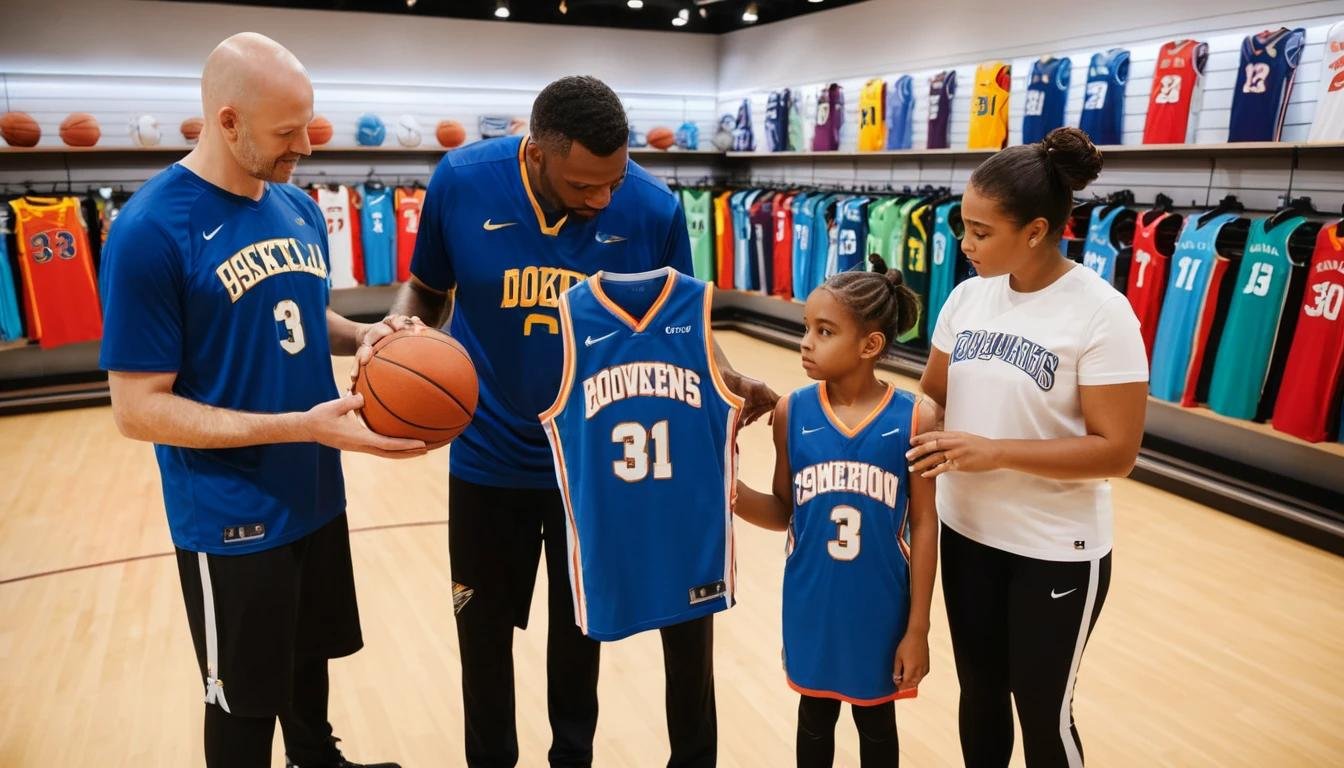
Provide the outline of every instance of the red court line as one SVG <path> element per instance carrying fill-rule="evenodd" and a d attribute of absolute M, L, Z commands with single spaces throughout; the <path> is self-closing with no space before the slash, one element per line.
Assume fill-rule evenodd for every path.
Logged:
<path fill-rule="evenodd" d="M 170 556 L 174 555 L 175 551 L 161 552 L 135 556 L 73 566 L 0 579 L 0 586 L 43 577 L 133 562 Z M 391 529 L 409 528 L 442 525 L 446 525 L 448 520 L 437 520 L 397 523 L 351 528 L 350 534 Z"/>

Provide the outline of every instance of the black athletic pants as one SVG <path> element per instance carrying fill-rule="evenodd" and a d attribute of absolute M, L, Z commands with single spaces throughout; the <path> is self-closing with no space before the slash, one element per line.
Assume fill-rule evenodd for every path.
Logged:
<path fill-rule="evenodd" d="M 548 587 L 547 696 L 552 742 L 548 755 L 551 766 L 590 766 L 598 713 L 597 690 L 600 644 L 582 635 L 575 622 L 568 569 L 565 513 L 558 489 L 516 489 L 477 485 L 450 475 L 449 492 L 449 546 L 462 674 L 467 764 L 473 768 L 510 767 L 518 763 L 512 647 L 513 627 L 526 628 L 539 555 L 545 549 Z M 717 734 L 713 677 L 713 623 L 709 616 L 661 630 L 665 664 L 667 726 L 671 748 L 670 767 L 715 765 Z"/>
<path fill-rule="evenodd" d="M 1104 603 L 1110 582 L 1111 554 L 1089 561 L 1047 561 L 1021 556 L 975 542 L 944 525 L 941 530 L 942 580 L 960 690 L 959 727 L 964 762 L 970 768 L 999 768 L 1008 765 L 1013 748 L 1012 702 L 1016 705 L 1024 742 L 1025 759 L 1028 768 L 1078 767 L 1084 765 L 1081 741 L 1072 716 L 1072 697 L 1084 647 Z"/>
<path fill-rule="evenodd" d="M 839 700 L 802 695 L 799 702 L 796 754 L 798 768 L 829 768 L 833 765 L 835 744 L 834 732 L 841 706 Z M 851 705 L 851 713 L 858 731 L 860 746 L 860 767 L 865 768 L 891 768 L 899 765 L 899 745 L 895 718 L 894 701 L 873 706 Z"/>

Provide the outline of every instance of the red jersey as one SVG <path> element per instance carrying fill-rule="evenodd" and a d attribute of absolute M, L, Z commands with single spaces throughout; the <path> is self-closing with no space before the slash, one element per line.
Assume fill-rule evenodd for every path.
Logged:
<path fill-rule="evenodd" d="M 719 195 L 714 201 L 715 223 L 717 230 L 715 242 L 718 268 L 716 282 L 718 288 L 730 289 L 735 287 L 734 272 L 735 250 L 734 229 L 730 203 L 733 192 L 729 190 Z"/>
<path fill-rule="evenodd" d="M 396 281 L 403 282 L 409 280 L 411 262 L 422 209 L 426 191 L 422 188 L 397 188 L 395 195 L 395 200 L 397 223 L 396 262 Z"/>
<path fill-rule="evenodd" d="M 1150 362 L 1166 285 L 1169 260 L 1175 245 L 1176 234 L 1180 227 L 1181 216 L 1164 211 L 1150 218 L 1153 211 L 1141 213 L 1136 221 L 1132 249 L 1133 253 L 1126 294 L 1139 321 L 1146 351 Z M 1159 237 L 1159 227 L 1171 234 Z"/>
<path fill-rule="evenodd" d="M 1344 322 L 1340 319 L 1344 304 L 1344 239 L 1337 231 L 1344 226 L 1342 222 L 1328 224 L 1320 230 L 1308 270 L 1307 285 L 1273 413 L 1272 424 L 1275 429 L 1314 442 L 1326 440 L 1335 426 L 1340 402 L 1341 380 L 1344 376 Z"/>
<path fill-rule="evenodd" d="M 1192 342 L 1192 352 L 1181 406 L 1194 407 L 1206 400 L 1208 384 L 1212 373 L 1212 362 L 1206 371 L 1203 364 L 1206 358 L 1211 361 L 1216 357 L 1216 347 L 1221 338 L 1220 331 L 1230 303 L 1230 296 L 1226 291 L 1225 285 L 1231 275 L 1230 269 L 1231 261 L 1223 256 L 1217 256 L 1213 263 L 1213 271 Z"/>
<path fill-rule="evenodd" d="M 46 349 L 72 343 L 97 340 L 102 337 L 101 307 L 93 271 L 90 247 L 79 201 L 72 197 L 57 198 L 23 197 L 9 202 L 15 214 L 15 232 L 23 283 L 28 335 Z"/>
<path fill-rule="evenodd" d="M 792 298 L 793 228 L 791 207 L 796 194 L 779 194 L 775 200 L 773 210 L 774 231 L 773 244 L 773 285 L 768 288 L 768 293 L 787 298 Z"/>
<path fill-rule="evenodd" d="M 1202 97 L 1201 86 L 1202 74 L 1208 58 L 1208 44 L 1193 40 L 1167 42 L 1160 50 L 1153 78 L 1143 137 L 1143 144 L 1184 143 L 1192 141 L 1197 123 L 1198 103 Z"/>

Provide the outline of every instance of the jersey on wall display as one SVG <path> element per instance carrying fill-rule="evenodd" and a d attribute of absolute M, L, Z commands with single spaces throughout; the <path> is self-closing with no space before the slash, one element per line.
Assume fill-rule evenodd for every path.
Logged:
<path fill-rule="evenodd" d="M 833 83 L 819 91 L 816 104 L 815 130 L 812 146 L 813 151 L 834 151 L 839 149 L 841 132 L 843 124 L 845 103 L 843 89 L 839 84 Z"/>
<path fill-rule="evenodd" d="M 915 103 L 913 78 L 907 74 L 897 78 L 892 84 L 888 94 L 886 150 L 910 149 L 912 145 L 912 126 Z"/>
<path fill-rule="evenodd" d="M 928 149 L 945 149 L 950 147 L 949 139 L 953 100 L 956 94 L 956 70 L 946 70 L 933 76 L 930 81 L 929 94 L 928 135 L 926 145 Z"/>
<path fill-rule="evenodd" d="M 1325 40 L 1316 110 L 1309 137 L 1310 141 L 1344 141 L 1344 20 L 1330 27 Z"/>
<path fill-rule="evenodd" d="M 874 78 L 866 82 L 860 92 L 860 121 L 857 145 L 858 151 L 879 151 L 885 147 L 886 137 L 886 116 L 887 84 L 883 78 Z"/>
<path fill-rule="evenodd" d="M 1228 140 L 1232 142 L 1257 141 L 1278 141 L 1291 94 L 1295 74 L 1305 42 L 1305 29 L 1278 28 L 1247 36 L 1242 44 L 1240 64 L 1233 93 Z"/>
<path fill-rule="evenodd" d="M 1011 85 L 1011 69 L 1009 65 L 997 61 L 981 64 L 977 69 L 970 105 L 970 123 L 968 149 L 1000 149 L 1006 146 L 1008 136 L 1009 100 Z"/>
<path fill-rule="evenodd" d="M 1033 61 L 1026 93 L 1022 131 L 1024 145 L 1039 142 L 1052 130 L 1063 125 L 1065 108 L 1071 76 L 1071 61 L 1067 58 L 1046 57 Z"/>
<path fill-rule="evenodd" d="M 1096 145 L 1117 145 L 1123 142 L 1125 92 L 1129 74 L 1130 54 L 1128 50 L 1116 48 L 1094 54 L 1090 61 L 1082 111 L 1080 119 L 1080 127 Z"/>
<path fill-rule="evenodd" d="M 1198 114 L 1202 99 L 1203 74 L 1208 58 L 1208 44 L 1188 39 L 1169 42 L 1161 46 L 1153 79 L 1143 137 L 1143 144 L 1186 143 L 1193 141 L 1198 122 Z"/>

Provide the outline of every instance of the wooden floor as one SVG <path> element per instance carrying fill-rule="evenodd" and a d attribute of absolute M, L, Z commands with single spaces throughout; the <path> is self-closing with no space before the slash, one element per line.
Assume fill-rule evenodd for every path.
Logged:
<path fill-rule="evenodd" d="M 0 617 L 0 766 L 202 766 L 199 751 L 202 703 L 151 447 L 121 439 L 106 407 L 0 419 Z M 1323 766 L 1344 764 L 1344 560 L 1135 482 L 1121 481 L 1115 487 L 1117 539 L 1112 590 L 1084 660 L 1074 708 L 1090 764 L 1100 766 Z M 446 539 L 446 453 L 405 463 L 349 455 L 344 459 L 366 650 L 333 664 L 332 720 L 352 759 L 396 759 L 409 768 L 463 764 L 460 674 L 451 610 Z M 738 524 L 740 604 L 716 620 L 721 766 L 790 766 L 796 697 L 785 687 L 779 659 L 783 536 Z M 666 755 L 657 633 L 646 634 L 604 648 L 596 765 L 656 767 Z M 915 700 L 897 704 L 903 755 L 908 766 L 959 766 L 956 723 L 957 687 L 939 591 L 933 607 L 932 672 Z M 536 600 L 531 630 L 515 634 L 522 766 L 543 765 L 549 734 L 545 714 L 544 601 Z M 795 353 L 732 334 L 719 338 L 735 365 L 785 391 L 806 382 Z M 743 476 L 756 487 L 766 488 L 773 458 L 764 424 L 747 429 L 741 437 Z M 857 766 L 854 730 L 844 716 L 836 765 Z"/>

